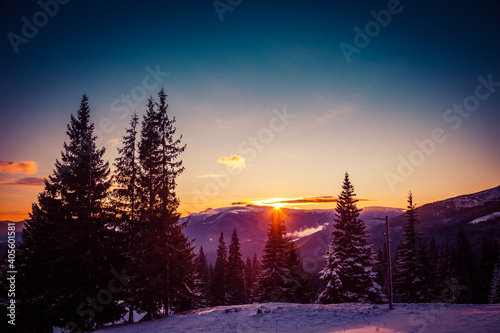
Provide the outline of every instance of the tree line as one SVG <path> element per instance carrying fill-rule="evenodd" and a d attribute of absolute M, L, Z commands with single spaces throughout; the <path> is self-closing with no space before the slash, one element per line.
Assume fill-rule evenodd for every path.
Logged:
<path fill-rule="evenodd" d="M 500 301 L 499 293 L 494 291 L 494 283 L 495 263 L 499 263 L 499 247 L 497 242 L 483 237 L 480 255 L 478 256 L 473 252 L 468 238 L 462 229 L 458 234 L 455 245 L 439 249 L 433 236 L 428 243 L 424 239 L 424 235 L 418 231 L 418 209 L 413 202 L 413 196 L 410 191 L 408 198 L 408 204 L 406 212 L 406 222 L 403 228 L 403 241 L 398 245 L 395 257 L 394 286 L 394 292 L 395 300 L 401 302 L 434 302 L 473 303 L 477 304 Z M 380 247 L 377 254 L 377 264 L 378 281 L 385 291 L 387 291 L 387 255 Z"/>
<path fill-rule="evenodd" d="M 141 124 L 136 113 L 132 116 L 116 158 L 113 172 L 104 158 L 105 148 L 97 148 L 87 95 L 83 95 L 76 116 L 71 115 L 66 133 L 69 139 L 37 199 L 26 222 L 17 252 L 16 327 L 25 332 L 51 332 L 53 327 L 61 327 L 68 332 L 91 331 L 124 319 L 133 322 L 133 312 L 145 313 L 144 321 L 195 308 L 257 302 L 335 303 L 344 302 L 365 302 L 382 303 L 387 301 L 387 258 L 380 248 L 377 255 L 369 243 L 364 222 L 360 218 L 353 186 L 346 173 L 337 205 L 330 246 L 325 255 L 327 265 L 315 276 L 304 272 L 299 248 L 287 234 L 283 215 L 276 209 L 271 216 L 266 241 L 260 262 L 256 254 L 243 262 L 236 228 L 232 233 L 228 247 L 221 232 L 215 263 L 208 263 L 202 246 L 196 255 L 194 243 L 184 233 L 187 221 L 181 223 L 176 193 L 177 177 L 185 170 L 180 156 L 186 148 L 181 135 L 176 135 L 175 118 L 168 115 L 167 95 L 162 88 L 156 99 L 150 96 Z M 395 299 L 401 302 L 426 302 L 436 300 L 462 302 L 498 302 L 500 297 L 500 267 L 497 244 L 485 239 L 479 265 L 471 250 L 467 237 L 461 233 L 456 247 L 438 250 L 433 240 L 428 246 L 417 232 L 418 214 L 410 192 L 403 240 L 397 250 L 395 262 Z M 4 259 L 1 269 L 2 304 L 7 304 L 6 263 Z"/>

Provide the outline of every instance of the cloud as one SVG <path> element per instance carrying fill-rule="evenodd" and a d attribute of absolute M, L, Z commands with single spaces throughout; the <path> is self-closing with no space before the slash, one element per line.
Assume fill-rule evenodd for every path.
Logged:
<path fill-rule="evenodd" d="M 237 205 L 249 205 L 253 204 L 250 202 L 241 201 L 237 202 L 233 202 L 230 204 L 234 206 Z"/>
<path fill-rule="evenodd" d="M 16 179 L 12 179 L 1 177 L 0 178 L 0 184 L 10 185 L 31 186 L 43 186 L 44 184 L 44 178 L 36 177 L 28 177 L 15 180 Z"/>
<path fill-rule="evenodd" d="M 112 139 L 107 142 L 107 143 L 113 145 L 111 146 L 115 146 L 119 144 L 119 140 L 115 138 L 116 139 Z"/>
<path fill-rule="evenodd" d="M 38 171 L 37 166 L 38 168 L 38 163 L 34 161 L 11 162 L 5 161 L 0 161 L 0 173 L 17 174 L 22 174 L 29 175 L 37 173 Z"/>
<path fill-rule="evenodd" d="M 247 167 L 246 168 L 245 158 L 241 156 L 237 155 L 232 155 L 229 157 L 223 157 L 219 158 L 217 162 L 220 163 L 224 164 L 234 169 L 246 169 Z"/>
<path fill-rule="evenodd" d="M 207 174 L 203 175 L 199 175 L 198 177 L 201 178 L 219 178 L 223 177 L 223 175 L 215 174 Z"/>
<path fill-rule="evenodd" d="M 28 178 L 24 178 L 16 180 L 12 185 L 16 185 L 35 186 L 40 186 L 44 185 L 44 178 L 36 177 L 26 177 Z"/>
<path fill-rule="evenodd" d="M 9 183 L 13 181 L 13 179 L 1 177 L 0 175 L 0 184 L 3 183 Z"/>
<path fill-rule="evenodd" d="M 287 233 L 287 236 L 292 237 L 299 237 L 299 238 L 311 235 L 312 234 L 322 230 L 326 228 L 329 224 L 329 222 L 326 223 L 322 225 L 319 225 L 316 227 L 307 228 L 296 231 L 295 231 L 292 233 Z"/>
<path fill-rule="evenodd" d="M 242 205 L 247 204 L 263 206 L 269 205 L 270 206 L 279 204 L 282 205 L 292 205 L 313 204 L 330 203 L 334 203 L 338 201 L 338 197 L 332 196 L 315 196 L 311 197 L 291 198 L 279 198 L 260 200 L 256 201 L 240 202 L 233 202 L 232 205 Z M 359 201 L 373 201 L 368 199 L 362 199 L 356 199 Z"/>

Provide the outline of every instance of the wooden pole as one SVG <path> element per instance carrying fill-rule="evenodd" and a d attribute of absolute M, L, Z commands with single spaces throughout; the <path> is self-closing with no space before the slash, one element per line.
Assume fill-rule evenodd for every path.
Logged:
<path fill-rule="evenodd" d="M 385 217 L 386 235 L 386 254 L 387 258 L 388 276 L 388 290 L 389 304 L 389 308 L 390 310 L 394 309 L 393 305 L 392 286 L 392 274 L 391 259 L 390 244 L 389 229 L 388 216 Z"/>

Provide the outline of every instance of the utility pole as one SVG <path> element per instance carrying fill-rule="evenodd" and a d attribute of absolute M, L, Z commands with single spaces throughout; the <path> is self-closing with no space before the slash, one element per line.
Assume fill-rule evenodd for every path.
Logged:
<path fill-rule="evenodd" d="M 388 274 L 388 290 L 389 304 L 389 308 L 390 310 L 394 309 L 393 305 L 392 286 L 392 274 L 391 259 L 390 244 L 389 229 L 388 216 L 385 217 L 386 235 L 386 254 L 387 258 Z"/>

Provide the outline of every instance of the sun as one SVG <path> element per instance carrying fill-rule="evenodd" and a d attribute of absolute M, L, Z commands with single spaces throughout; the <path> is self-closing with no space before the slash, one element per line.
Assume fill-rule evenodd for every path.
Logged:
<path fill-rule="evenodd" d="M 272 199 L 258 200 L 254 201 L 250 201 L 250 203 L 251 203 L 258 206 L 265 206 L 272 207 L 276 210 L 279 210 L 283 207 L 287 205 L 286 201 L 290 199 L 284 198 L 274 198 Z"/>
<path fill-rule="evenodd" d="M 280 210 L 282 206 L 283 208 L 284 204 L 280 203 L 275 203 L 270 206 L 274 207 L 275 210 Z"/>

